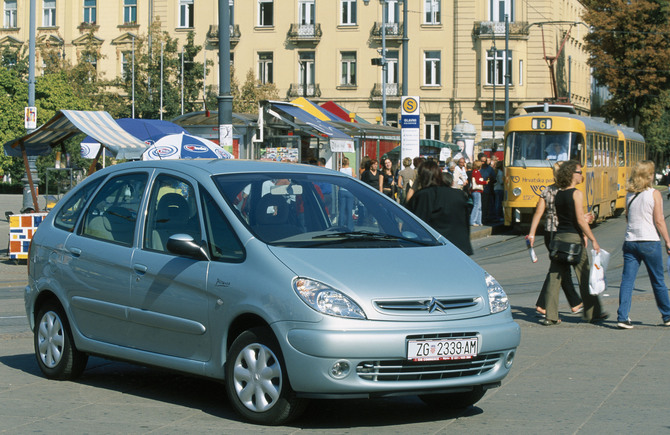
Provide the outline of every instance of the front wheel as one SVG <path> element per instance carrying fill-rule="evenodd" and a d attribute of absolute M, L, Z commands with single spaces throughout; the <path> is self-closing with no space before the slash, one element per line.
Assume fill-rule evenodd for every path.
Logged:
<path fill-rule="evenodd" d="M 472 391 L 453 393 L 429 394 L 418 396 L 425 403 L 433 407 L 452 410 L 457 409 L 463 409 L 475 404 L 484 396 L 485 390 L 480 386 L 475 386 Z"/>
<path fill-rule="evenodd" d="M 297 399 L 289 384 L 284 361 L 278 344 L 273 334 L 265 328 L 254 328 L 240 334 L 233 343 L 228 352 L 225 371 L 225 382 L 227 394 L 230 402 L 237 412 L 246 419 L 256 424 L 273 425 L 281 425 L 299 416 L 304 410 L 307 403 L 304 399 Z"/>
<path fill-rule="evenodd" d="M 63 310 L 58 304 L 48 303 L 39 310 L 34 333 L 34 347 L 39 367 L 47 378 L 61 380 L 71 380 L 77 378 L 84 370 L 89 356 L 79 351 L 74 345 L 69 325 Z"/>

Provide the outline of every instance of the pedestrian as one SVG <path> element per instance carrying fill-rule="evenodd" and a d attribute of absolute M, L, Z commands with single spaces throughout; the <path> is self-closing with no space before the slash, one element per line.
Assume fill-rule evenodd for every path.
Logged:
<path fill-rule="evenodd" d="M 473 207 L 470 218 L 470 224 L 475 227 L 482 226 L 482 193 L 487 182 L 483 177 L 481 173 L 482 163 L 480 160 L 474 161 L 471 182 L 471 192 L 473 203 Z"/>
<path fill-rule="evenodd" d="M 405 204 L 406 202 L 407 191 L 411 188 L 414 182 L 416 175 L 416 171 L 411 167 L 412 163 L 412 158 L 406 157 L 402 160 L 403 169 L 399 171 L 398 176 L 398 186 L 400 190 L 400 200 L 401 204 Z"/>
<path fill-rule="evenodd" d="M 631 306 L 634 284 L 641 262 L 645 263 L 651 283 L 657 307 L 661 313 L 663 326 L 670 326 L 670 300 L 664 280 L 663 259 L 663 248 L 661 244 L 659 234 L 664 240 L 666 253 L 670 254 L 670 239 L 664 218 L 662 197 L 659 191 L 653 188 L 653 182 L 655 174 L 654 162 L 648 160 L 637 162 L 632 169 L 626 188 L 628 192 L 626 199 L 626 209 L 627 225 L 625 239 L 623 246 L 623 270 L 619 293 L 619 307 L 617 313 L 617 326 L 621 329 L 632 329 L 633 325 L 629 317 Z"/>
<path fill-rule="evenodd" d="M 553 238 L 557 230 L 558 222 L 556 215 L 555 202 L 554 204 L 556 194 L 559 190 L 555 183 L 546 187 L 541 194 L 533 216 L 529 233 L 527 237 L 533 246 L 533 244 L 538 226 L 543 214 L 546 214 L 544 233 L 544 239 L 545 247 L 549 248 L 550 242 Z M 580 297 L 574 287 L 571 274 L 570 278 L 561 280 L 561 286 L 573 313 L 578 313 L 583 311 L 583 305 Z M 536 311 L 541 315 L 546 315 L 546 310 L 545 297 L 550 278 L 550 273 L 548 271 L 540 293 L 536 302 Z M 558 162 L 553 165 L 554 175 L 560 166 Z"/>
<path fill-rule="evenodd" d="M 493 215 L 496 222 L 500 222 L 504 220 L 503 217 L 503 213 L 502 204 L 504 196 L 504 179 L 503 162 L 498 160 L 495 167 L 496 173 L 494 187 L 494 211 Z"/>
<path fill-rule="evenodd" d="M 421 165 L 417 176 L 420 187 L 415 193 L 407 205 L 408 209 L 424 221 L 467 255 L 472 255 L 473 251 L 470 241 L 470 232 L 468 224 L 467 196 L 461 189 L 454 189 L 450 187 L 452 182 L 450 174 L 444 174 L 436 161 L 428 160 Z"/>
<path fill-rule="evenodd" d="M 380 180 L 380 175 L 378 171 L 378 163 L 376 159 L 370 159 L 366 161 L 363 173 L 362 174 L 360 180 L 364 182 L 372 187 L 377 190 L 380 190 L 379 186 Z"/>
<path fill-rule="evenodd" d="M 465 158 L 462 157 L 457 160 L 457 165 L 454 169 L 454 176 L 455 184 L 460 188 L 466 191 L 469 190 L 469 177 L 467 173 L 466 163 L 465 162 Z"/>
<path fill-rule="evenodd" d="M 584 216 L 583 209 L 584 194 L 575 187 L 584 181 L 581 164 L 573 159 L 561 164 L 556 173 L 556 185 L 560 190 L 556 193 L 554 202 L 558 221 L 557 229 L 553 239 L 557 241 L 582 246 L 575 269 L 583 303 L 583 320 L 593 323 L 606 319 L 608 316 L 603 310 L 598 296 L 589 294 L 589 277 L 590 269 L 588 257 L 586 250 L 587 246 L 586 239 L 591 240 L 595 252 L 600 252 L 600 247 Z M 545 299 L 546 305 L 546 316 L 540 323 L 546 326 L 556 325 L 561 322 L 558 315 L 558 296 L 562 281 L 570 279 L 570 264 L 552 258 L 549 271 L 550 276 Z M 534 246 L 534 239 L 529 239 L 531 246 Z"/>
<path fill-rule="evenodd" d="M 420 188 L 419 183 L 418 175 L 415 178 L 413 186 L 408 189 L 406 197 L 406 202 L 408 202 L 416 191 Z M 418 156 L 413 159 L 413 164 L 417 174 L 419 173 L 419 166 L 427 160 L 423 157 Z"/>
<path fill-rule="evenodd" d="M 485 222 L 491 222 L 491 217 L 493 193 L 493 185 L 495 181 L 495 172 L 489 163 L 490 159 L 483 153 L 478 153 L 478 159 L 481 163 L 481 167 L 479 170 L 482 177 L 486 182 L 483 186 L 481 194 L 481 208 L 482 220 Z"/>
<path fill-rule="evenodd" d="M 395 173 L 391 159 L 385 156 L 382 160 L 381 176 L 380 174 L 379 180 L 378 189 L 390 198 L 394 199 L 395 190 L 396 188 Z"/>

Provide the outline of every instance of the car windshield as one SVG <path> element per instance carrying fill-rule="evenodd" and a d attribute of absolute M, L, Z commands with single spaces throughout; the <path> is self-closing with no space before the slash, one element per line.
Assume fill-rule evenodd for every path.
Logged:
<path fill-rule="evenodd" d="M 555 162 L 579 158 L 583 142 L 582 135 L 575 133 L 564 132 L 562 133 L 512 132 L 508 134 L 506 144 L 506 154 L 510 156 L 509 166 L 518 167 L 551 167 Z"/>
<path fill-rule="evenodd" d="M 271 245 L 292 247 L 363 248 L 411 247 L 440 244 L 422 225 L 403 208 L 350 177 L 315 174 L 276 173 L 248 173 L 221 175 L 213 177 L 222 194 L 240 219 L 259 239 Z"/>

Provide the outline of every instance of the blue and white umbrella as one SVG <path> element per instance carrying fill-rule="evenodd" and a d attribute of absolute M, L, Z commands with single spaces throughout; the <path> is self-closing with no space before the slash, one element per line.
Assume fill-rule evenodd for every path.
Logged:
<path fill-rule="evenodd" d="M 182 159 L 208 158 L 229 159 L 234 159 L 233 155 L 215 143 L 207 139 L 183 133 L 164 136 L 156 141 L 153 145 L 149 146 L 142 156 L 142 160 Z"/>

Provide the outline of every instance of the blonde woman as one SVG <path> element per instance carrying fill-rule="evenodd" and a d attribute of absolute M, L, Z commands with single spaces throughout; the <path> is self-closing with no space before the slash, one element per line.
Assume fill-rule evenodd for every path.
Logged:
<path fill-rule="evenodd" d="M 641 262 L 645 263 L 652 286 L 657 306 L 662 316 L 662 324 L 670 327 L 670 300 L 667 287 L 664 282 L 663 257 L 663 248 L 670 255 L 670 239 L 664 218 L 662 197 L 659 191 L 653 188 L 653 182 L 655 171 L 654 163 L 650 159 L 636 163 L 632 170 L 630 178 L 627 183 L 626 211 L 627 225 L 623 251 L 624 263 L 619 295 L 619 307 L 617 313 L 617 326 L 621 329 L 632 329 L 633 325 L 629 317 L 635 280 Z M 663 238 L 665 246 L 661 245 L 659 234 Z"/>

